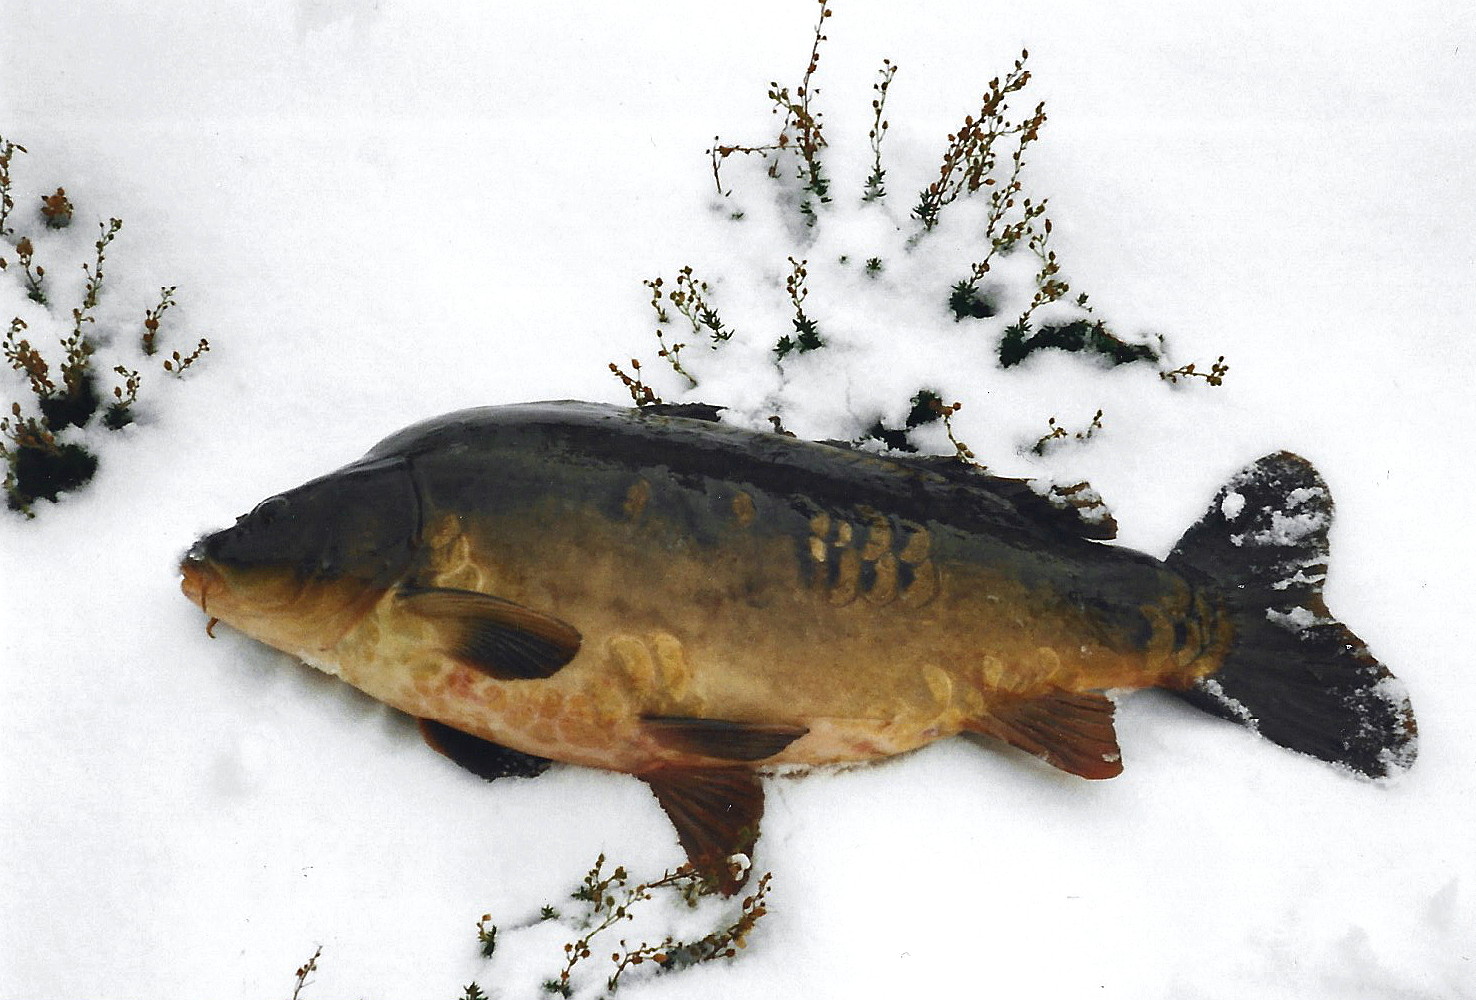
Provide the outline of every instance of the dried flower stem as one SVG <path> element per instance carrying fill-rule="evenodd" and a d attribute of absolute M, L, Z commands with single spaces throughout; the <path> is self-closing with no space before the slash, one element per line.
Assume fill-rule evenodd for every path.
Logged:
<path fill-rule="evenodd" d="M 177 351 L 172 352 L 172 358 L 163 362 L 163 369 L 177 376 L 182 376 L 186 370 L 199 360 L 211 348 L 207 339 L 201 338 L 193 352 L 189 355 L 184 357 Z"/>
<path fill-rule="evenodd" d="M 99 223 L 100 237 L 95 243 L 95 264 L 91 267 L 84 263 L 83 268 L 88 277 L 82 309 L 85 312 L 95 308 L 104 281 L 103 268 L 106 250 L 123 225 L 121 220 L 113 218 L 107 224 Z"/>
<path fill-rule="evenodd" d="M 28 379 L 32 393 L 39 399 L 47 399 L 56 393 L 56 386 L 49 376 L 49 366 L 42 355 L 26 339 L 18 339 L 20 332 L 28 327 L 20 317 L 12 319 L 3 347 L 4 358 L 13 369 L 24 372 Z"/>
<path fill-rule="evenodd" d="M 773 104 L 773 113 L 785 112 L 775 143 L 756 146 L 725 144 L 716 135 L 709 150 L 715 186 L 719 195 L 726 197 L 731 192 L 724 189 L 720 174 L 721 162 L 734 153 L 757 154 L 767 159 L 769 154 L 793 150 L 801 161 L 798 176 L 803 182 L 803 189 L 821 202 L 828 202 L 829 181 L 819 158 L 819 149 L 826 147 L 820 113 L 811 109 L 811 100 L 819 91 L 811 83 L 818 66 L 821 42 L 825 42 L 824 23 L 832 14 L 827 0 L 818 0 L 819 10 L 809 61 L 801 82 L 793 92 L 772 80 L 767 95 Z M 816 220 L 814 202 L 805 199 L 799 208 L 811 225 Z M 777 159 L 770 163 L 769 175 L 777 178 L 779 163 Z"/>
<path fill-rule="evenodd" d="M 74 211 L 74 207 L 67 197 L 63 188 L 58 187 L 54 194 L 47 196 L 42 196 L 40 212 L 48 227 L 55 229 L 65 228 L 71 223 Z"/>
<path fill-rule="evenodd" d="M 11 181 L 10 168 L 13 155 L 17 152 L 26 153 L 26 148 L 0 136 L 0 236 L 9 235 L 12 231 L 7 225 L 8 216 L 15 206 L 11 192 Z"/>
<path fill-rule="evenodd" d="M 46 304 L 47 300 L 41 284 L 45 274 L 45 268 L 39 265 L 33 265 L 34 257 L 34 247 L 29 237 L 22 237 L 15 246 L 17 257 L 24 270 L 28 289 L 28 298 L 42 305 Z"/>
<path fill-rule="evenodd" d="M 1048 420 L 1049 431 L 1039 439 L 1030 450 L 1035 454 L 1043 456 L 1052 443 L 1068 437 L 1084 442 L 1090 440 L 1096 432 L 1103 429 L 1102 418 L 1104 414 L 1104 410 L 1098 409 L 1094 415 L 1090 424 L 1085 430 L 1073 434 L 1057 423 L 1056 419 L 1053 415 Z"/>
<path fill-rule="evenodd" d="M 617 867 L 608 875 L 602 874 L 606 858 L 602 854 L 571 897 L 589 904 L 588 920 L 584 934 L 564 946 L 565 962 L 557 977 L 543 982 L 545 992 L 571 998 L 574 993 L 573 973 L 578 964 L 592 956 L 595 939 L 620 922 L 635 919 L 634 911 L 641 903 L 651 900 L 659 889 L 670 889 L 681 894 L 690 907 L 719 891 L 716 882 L 686 865 L 666 872 L 658 879 L 632 885 L 625 867 Z M 764 916 L 771 877 L 766 873 L 760 880 L 755 892 L 742 901 L 738 918 L 699 939 L 683 943 L 668 935 L 658 944 L 642 943 L 632 948 L 622 939 L 619 950 L 610 954 L 614 969 L 605 986 L 611 993 L 617 989 L 622 975 L 630 968 L 652 962 L 665 972 L 720 958 L 732 957 L 743 947 L 756 922 Z"/>
<path fill-rule="evenodd" d="M 881 145 L 890 123 L 883 117 L 886 99 L 898 66 L 885 58 L 879 74 L 880 79 L 872 86 L 877 95 L 871 102 L 874 115 L 873 124 L 868 134 L 873 156 L 873 167 L 864 187 L 863 201 L 869 202 L 879 200 L 885 196 L 884 178 L 886 173 L 881 163 Z"/>
<path fill-rule="evenodd" d="M 316 948 L 314 953 L 307 962 L 296 970 L 296 982 L 291 1000 L 300 1000 L 300 994 L 308 982 L 308 977 L 317 970 L 317 962 L 323 950 L 321 945 Z"/>
<path fill-rule="evenodd" d="M 993 174 L 996 161 L 995 143 L 1004 136 L 1019 135 L 1022 145 L 1035 140 L 1044 118 L 1043 104 L 1037 107 L 1035 116 L 1013 125 L 1006 118 L 1008 96 L 1024 88 L 1029 83 L 1030 73 L 1024 66 L 1029 50 L 1024 50 L 1012 69 L 1004 78 L 994 77 L 983 97 L 977 117 L 969 115 L 956 133 L 949 135 L 938 178 L 922 191 L 913 213 L 928 232 L 936 225 L 940 211 L 962 195 L 975 193 L 979 188 L 996 184 Z"/>
<path fill-rule="evenodd" d="M 173 296 L 177 286 L 169 286 L 160 288 L 160 302 L 152 308 L 146 310 L 141 346 L 145 355 L 152 356 L 156 353 L 157 349 L 156 339 L 162 317 L 165 312 L 175 304 Z"/>
<path fill-rule="evenodd" d="M 640 407 L 663 403 L 662 399 L 655 393 L 653 389 L 642 381 L 640 369 L 640 362 L 636 359 L 632 358 L 630 362 L 635 375 L 628 374 L 615 363 L 609 363 L 609 370 L 626 386 L 636 406 Z"/>
<path fill-rule="evenodd" d="M 797 261 L 792 257 L 788 257 L 793 269 L 786 281 L 786 288 L 794 310 L 792 321 L 795 337 L 784 335 L 774 349 L 778 360 L 783 360 L 790 352 L 804 353 L 824 347 L 824 342 L 814 321 L 806 312 L 803 304 L 808 295 L 806 260 Z"/>
<path fill-rule="evenodd" d="M 956 455 L 962 461 L 977 465 L 975 453 L 969 448 L 956 436 L 951 423 L 951 417 L 962 408 L 962 403 L 957 401 L 950 405 L 943 404 L 940 399 L 931 399 L 927 401 L 942 419 L 947 437 L 955 449 Z"/>
<path fill-rule="evenodd" d="M 1212 365 L 1210 371 L 1206 372 L 1197 370 L 1196 365 L 1191 363 L 1171 371 L 1160 372 L 1161 378 L 1172 383 L 1177 383 L 1180 378 L 1203 378 L 1209 386 L 1219 386 L 1223 384 L 1224 376 L 1229 372 L 1229 367 L 1225 362 L 1224 356 L 1220 356 Z"/>

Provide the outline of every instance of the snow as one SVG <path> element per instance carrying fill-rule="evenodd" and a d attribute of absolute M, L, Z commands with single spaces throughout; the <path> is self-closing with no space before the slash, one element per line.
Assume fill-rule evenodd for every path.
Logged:
<path fill-rule="evenodd" d="M 488 911 L 510 928 L 567 894 L 601 852 L 647 877 L 681 859 L 669 822 L 635 779 L 569 768 L 487 786 L 426 750 L 411 724 L 333 680 L 221 627 L 214 641 L 177 587 L 176 560 L 194 539 L 278 491 L 339 466 L 407 423 L 464 406 L 547 398 L 626 399 L 605 365 L 637 357 L 666 396 L 683 385 L 656 357 L 646 280 L 690 264 L 741 339 L 702 355 L 701 397 L 760 427 L 775 410 L 801 436 L 852 436 L 878 415 L 897 427 L 923 384 L 964 405 L 952 427 L 992 469 L 1092 484 L 1114 511 L 1123 543 L 1163 556 L 1235 469 L 1283 447 L 1314 461 L 1336 500 L 1327 602 L 1409 686 L 1421 727 L 1421 758 L 1402 780 L 1363 783 L 1152 691 L 1123 697 L 1117 720 L 1127 770 L 1112 782 L 1084 783 L 1015 753 L 951 741 L 872 767 L 772 781 L 756 869 L 774 872 L 769 911 L 738 960 L 621 986 L 632 997 L 900 996 L 935 993 L 1146 998 L 1476 997 L 1476 793 L 1465 499 L 1476 485 L 1460 434 L 1471 425 L 1476 213 L 1471 197 L 1476 14 L 1447 0 L 1365 9 L 1239 1 L 1194 11 L 1170 4 L 838 4 L 818 73 L 838 204 L 811 245 L 734 162 L 729 203 L 715 213 L 707 145 L 768 138 L 767 82 L 797 83 L 814 24 L 812 6 L 771 0 L 695 13 L 656 3 L 515 7 L 332 0 L 216 5 L 9 2 L 0 35 L 0 133 L 30 148 L 12 166 L 20 209 L 61 302 L 75 301 L 99 218 L 126 222 L 110 252 L 98 329 L 135 330 L 163 284 L 180 289 L 162 329 L 171 351 L 208 336 L 212 351 L 181 381 L 145 366 L 136 426 L 87 432 L 103 465 L 80 494 L 0 522 L 7 599 L 0 634 L 1 996 L 287 997 L 297 967 L 324 945 L 307 997 L 454 997 L 474 978 L 494 997 L 530 996 L 562 963 L 560 934 L 544 925 L 509 934 L 491 964 L 479 957 L 474 923 Z M 1050 196 L 1054 246 L 1074 287 L 1126 338 L 1167 341 L 1169 366 L 1227 357 L 1226 385 L 1164 384 L 1149 365 L 1103 368 L 1057 353 L 999 372 L 984 327 L 962 332 L 920 283 L 968 258 L 958 213 L 906 255 L 897 229 L 951 132 L 1023 47 L 1050 117 L 1026 170 L 1027 191 Z M 901 66 L 888 97 L 886 209 L 839 203 L 868 172 L 869 90 L 884 56 Z M 835 344 L 774 370 L 767 349 L 789 326 L 789 255 L 810 261 L 806 307 Z M 0 301 L 46 349 L 71 325 L 24 300 L 13 269 L 0 274 Z M 59 184 L 79 210 L 70 230 L 42 234 L 24 214 Z M 1103 430 L 1031 453 L 1052 415 L 1074 435 L 1102 408 Z M 874 283 L 861 270 L 874 252 L 888 265 Z M 936 425 L 931 450 L 953 451 Z"/>
<path fill-rule="evenodd" d="M 1221 503 L 1222 514 L 1227 521 L 1233 521 L 1238 518 L 1244 509 L 1246 500 L 1243 494 L 1233 491 L 1228 491 Z"/>
<path fill-rule="evenodd" d="M 1289 631 L 1296 633 L 1302 632 L 1316 625 L 1328 623 L 1328 619 L 1319 616 L 1305 607 L 1296 606 L 1284 611 L 1277 609 L 1267 609 L 1266 616 L 1268 620 Z"/>

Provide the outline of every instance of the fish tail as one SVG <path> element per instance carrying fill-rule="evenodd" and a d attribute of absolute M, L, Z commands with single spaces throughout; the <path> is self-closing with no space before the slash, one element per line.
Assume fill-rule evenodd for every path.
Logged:
<path fill-rule="evenodd" d="M 1287 452 L 1266 456 L 1237 474 L 1222 488 L 1203 517 L 1186 532 L 1168 559 L 1168 565 L 1192 579 L 1207 580 L 1224 594 L 1235 637 L 1221 667 L 1178 694 L 1210 713 L 1244 724 L 1277 744 L 1377 778 L 1409 768 L 1416 756 L 1416 725 L 1406 689 L 1353 632 L 1333 617 L 1322 598 L 1333 504 L 1326 484 L 1307 460 Z"/>

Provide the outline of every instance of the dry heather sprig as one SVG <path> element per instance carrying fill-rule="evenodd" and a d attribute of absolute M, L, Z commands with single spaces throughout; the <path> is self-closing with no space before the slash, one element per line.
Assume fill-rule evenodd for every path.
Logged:
<path fill-rule="evenodd" d="M 663 401 L 652 388 L 644 383 L 641 377 L 641 363 L 636 359 L 632 358 L 630 363 L 635 375 L 628 374 L 615 363 L 609 363 L 609 369 L 625 386 L 629 392 L 636 406 L 660 405 Z"/>
<path fill-rule="evenodd" d="M 928 232 L 934 227 L 943 208 L 963 195 L 974 193 L 983 187 L 994 186 L 998 180 L 993 176 L 997 158 L 996 143 L 1006 136 L 1019 136 L 1017 147 L 1033 142 L 1044 119 L 1044 104 L 1038 106 L 1034 115 L 1018 123 L 1012 123 L 1007 119 L 1008 105 L 1006 98 L 1024 88 L 1029 83 L 1030 73 L 1025 67 L 1028 51 L 1024 49 L 1011 71 L 1002 79 L 997 77 L 990 81 L 977 115 L 968 115 L 959 130 L 949 136 L 937 179 L 921 192 L 913 214 Z"/>
<path fill-rule="evenodd" d="M 884 180 L 886 172 L 882 166 L 881 155 L 881 145 L 890 124 L 883 116 L 889 89 L 898 67 L 889 60 L 884 58 L 878 81 L 872 86 L 877 95 L 871 102 L 874 118 L 868 135 L 873 155 L 873 166 L 864 188 L 863 201 L 868 202 L 879 200 L 885 196 Z"/>
<path fill-rule="evenodd" d="M 1048 418 L 1048 432 L 1039 439 L 1030 450 L 1035 454 L 1043 456 L 1052 444 L 1069 437 L 1085 442 L 1091 439 L 1096 432 L 1103 429 L 1102 419 L 1104 414 L 1104 410 L 1098 409 L 1094 415 L 1090 424 L 1085 430 L 1073 434 L 1057 423 L 1055 415 Z"/>
<path fill-rule="evenodd" d="M 592 957 L 595 939 L 616 925 L 635 918 L 635 910 L 663 888 L 678 893 L 691 906 L 720 892 L 717 882 L 686 865 L 664 873 L 660 878 L 632 885 L 624 866 L 604 874 L 605 857 L 602 853 L 570 898 L 589 904 L 586 927 L 580 937 L 564 945 L 565 964 L 556 976 L 543 981 L 543 990 L 566 998 L 574 996 L 573 973 L 580 963 Z M 652 962 L 662 971 L 672 971 L 719 958 L 734 957 L 766 910 L 765 902 L 771 878 L 767 873 L 760 880 L 754 893 L 742 900 L 738 917 L 693 942 L 682 942 L 669 935 L 658 944 L 641 943 L 633 948 L 621 939 L 620 950 L 610 953 L 614 969 L 605 986 L 612 992 L 617 989 L 622 975 L 630 968 Z"/>
<path fill-rule="evenodd" d="M 20 449 L 33 449 L 53 454 L 60 450 L 54 434 L 43 421 L 35 417 L 24 417 L 20 402 L 14 402 L 11 408 L 12 417 L 0 419 L 0 433 Z M 9 454 L 4 444 L 0 442 L 0 453 Z"/>
<path fill-rule="evenodd" d="M 99 222 L 100 236 L 95 243 L 95 264 L 90 267 L 85 262 L 82 266 L 88 278 L 82 308 L 84 312 L 95 308 L 104 282 L 103 266 L 107 249 L 122 227 L 121 219 L 113 218 L 106 224 Z"/>
<path fill-rule="evenodd" d="M 155 306 L 146 310 L 141 341 L 141 346 L 145 355 L 152 356 L 157 352 L 157 336 L 164 313 L 175 304 L 173 296 L 178 286 L 169 286 L 160 288 L 160 302 Z"/>
<path fill-rule="evenodd" d="M 980 283 L 991 272 L 995 256 L 1009 253 L 1023 241 L 1042 261 L 1032 301 L 1018 322 L 1025 326 L 1036 309 L 1065 295 L 1070 287 L 1058 277 L 1060 268 L 1053 252 L 1046 247 L 1051 233 L 1051 220 L 1045 217 L 1047 201 L 1024 197 L 1022 177 L 1027 149 L 1036 141 L 1046 120 L 1045 103 L 1039 103 L 1031 114 L 1017 122 L 1009 120 L 1007 96 L 1025 88 L 1031 76 L 1025 66 L 1029 50 L 1024 50 L 1006 77 L 992 79 L 977 116 L 966 116 L 963 127 L 949 137 L 938 179 L 921 192 L 913 214 L 923 225 L 923 234 L 933 228 L 944 206 L 984 189 L 989 190 L 989 208 L 984 227 L 985 256 L 971 265 L 968 276 L 952 286 L 949 302 L 956 319 L 993 316 L 993 305 L 980 297 Z M 1010 137 L 1015 140 L 1009 154 L 1008 174 L 999 174 L 1000 140 Z"/>
<path fill-rule="evenodd" d="M 975 453 L 962 442 L 956 435 L 952 426 L 951 417 L 962 409 L 963 403 L 956 401 L 950 405 L 943 404 L 940 399 L 935 398 L 928 401 L 930 406 L 935 410 L 942 419 L 947 437 L 955 449 L 956 456 L 961 460 L 970 464 L 978 465 Z"/>
<path fill-rule="evenodd" d="M 67 197 L 63 188 L 58 187 L 54 194 L 41 197 L 41 203 L 40 212 L 47 226 L 54 229 L 66 228 L 72 222 L 74 207 Z"/>
<path fill-rule="evenodd" d="M 3 347 L 4 358 L 14 370 L 25 372 L 32 392 L 39 399 L 43 400 L 55 395 L 56 387 L 49 374 L 49 366 L 42 355 L 25 339 L 18 339 L 20 332 L 28 327 L 20 317 L 12 319 Z"/>
<path fill-rule="evenodd" d="M 24 269 L 28 292 L 28 298 L 41 305 L 47 305 L 47 300 L 41 284 L 45 274 L 45 267 L 34 263 L 34 246 L 28 237 L 22 237 L 15 246 L 18 261 Z"/>
<path fill-rule="evenodd" d="M 113 390 L 114 400 L 108 404 L 103 416 L 104 425 L 115 431 L 133 422 L 131 408 L 136 403 L 138 391 L 141 385 L 141 374 L 137 371 L 118 365 L 112 370 L 125 378 L 122 386 L 115 386 Z"/>
<path fill-rule="evenodd" d="M 667 934 L 659 944 L 642 943 L 632 949 L 624 940 L 619 941 L 622 951 L 611 954 L 616 969 L 607 981 L 607 988 L 612 992 L 618 988 L 620 978 L 628 968 L 640 966 L 649 961 L 657 965 L 662 972 L 677 970 L 714 959 L 735 957 L 738 950 L 747 947 L 747 939 L 756 924 L 767 912 L 766 900 L 771 880 L 771 873 L 765 873 L 759 880 L 755 892 L 742 900 L 738 917 L 732 922 L 692 942 L 682 942 Z"/>
<path fill-rule="evenodd" d="M 657 355 L 694 388 L 698 385 L 697 380 L 685 369 L 680 360 L 679 354 L 687 345 L 683 342 L 668 342 L 662 326 L 670 323 L 670 314 L 662 303 L 664 281 L 660 276 L 643 282 L 652 292 L 651 304 L 657 316 L 658 325 L 654 331 L 658 342 Z M 699 321 L 693 314 L 691 305 L 683 283 L 684 278 L 690 283 L 691 269 L 689 265 L 683 268 L 677 279 L 677 288 L 671 292 L 669 298 L 672 303 L 690 321 L 694 333 L 701 333 Z"/>
<path fill-rule="evenodd" d="M 492 918 L 491 914 L 484 914 L 477 924 L 477 935 L 481 948 L 481 953 L 484 958 L 492 958 L 496 950 L 498 929 L 496 925 L 491 923 Z"/>
<path fill-rule="evenodd" d="M 713 349 L 733 336 L 734 331 L 726 327 L 716 309 L 709 300 L 710 290 L 707 282 L 693 278 L 693 268 L 689 264 L 680 270 L 675 281 L 676 286 L 670 294 L 670 301 L 689 322 L 694 334 L 708 336 Z"/>
<path fill-rule="evenodd" d="M 803 79 L 796 92 L 797 100 L 789 101 L 785 90 L 769 93 L 772 100 L 786 107 L 786 123 L 781 128 L 781 144 L 784 139 L 784 130 L 792 122 L 796 135 L 796 145 L 803 164 L 800 177 L 806 181 L 804 188 L 822 202 L 829 202 L 828 192 L 829 182 L 825 176 L 818 152 L 827 144 L 823 136 L 820 112 L 812 110 L 811 99 L 818 90 L 812 85 L 812 78 L 818 67 L 821 43 L 828 39 L 824 32 L 825 20 L 833 15 L 827 0 L 818 0 L 820 10 L 815 29 L 811 53 Z M 800 207 L 812 224 L 815 216 L 812 203 L 806 201 Z"/>
<path fill-rule="evenodd" d="M 771 80 L 767 96 L 773 104 L 773 113 L 784 113 L 776 141 L 763 145 L 724 144 L 716 135 L 709 150 L 715 186 L 719 194 L 726 197 L 730 192 L 724 189 L 720 174 L 721 162 L 734 153 L 755 154 L 767 159 L 772 155 L 792 150 L 799 159 L 798 178 L 803 181 L 802 188 L 821 203 L 829 202 L 829 182 L 818 152 L 827 145 L 823 133 L 822 114 L 812 107 L 812 100 L 819 91 L 811 82 L 819 64 L 821 44 L 828 39 L 824 32 L 825 21 L 832 15 L 828 0 L 818 0 L 819 10 L 809 61 L 801 82 L 794 91 Z M 815 203 L 806 198 L 801 202 L 800 210 L 810 224 L 815 223 Z M 777 178 L 780 162 L 777 157 L 770 162 L 769 175 Z"/>
<path fill-rule="evenodd" d="M 808 295 L 806 284 L 808 259 L 797 261 L 791 255 L 788 259 L 792 266 L 791 274 L 786 278 L 786 287 L 794 312 L 792 319 L 795 336 L 783 335 L 774 349 L 778 360 L 782 360 L 791 353 L 804 353 L 822 348 L 824 343 L 817 325 L 804 309 L 804 302 Z"/>
<path fill-rule="evenodd" d="M 73 309 L 74 324 L 72 334 L 61 342 L 66 355 L 60 368 L 66 393 L 70 398 L 78 398 L 84 393 L 88 378 L 91 358 L 97 347 L 86 335 L 83 325 L 95 322 L 94 318 L 80 309 Z"/>
<path fill-rule="evenodd" d="M 13 156 L 16 152 L 24 153 L 28 152 L 26 148 L 0 136 L 0 236 L 9 235 L 12 231 L 7 225 L 8 216 L 15 206 L 11 191 L 11 183 L 10 168 Z"/>
<path fill-rule="evenodd" d="M 323 949 L 320 944 L 308 961 L 296 970 L 296 981 L 291 1000 L 300 1000 L 300 994 L 308 983 L 308 977 L 317 970 L 317 963 L 322 953 Z"/>
<path fill-rule="evenodd" d="M 207 339 L 201 338 L 193 351 L 190 355 L 182 357 L 179 351 L 173 351 L 170 359 L 163 362 L 163 370 L 173 374 L 177 377 L 181 376 L 206 353 L 211 349 Z"/>
<path fill-rule="evenodd" d="M 1210 371 L 1206 372 L 1198 370 L 1195 364 L 1191 363 L 1170 371 L 1160 372 L 1161 378 L 1172 383 L 1177 383 L 1180 378 L 1203 378 L 1209 386 L 1221 386 L 1230 367 L 1225 363 L 1225 358 L 1222 354 L 1212 365 Z"/>

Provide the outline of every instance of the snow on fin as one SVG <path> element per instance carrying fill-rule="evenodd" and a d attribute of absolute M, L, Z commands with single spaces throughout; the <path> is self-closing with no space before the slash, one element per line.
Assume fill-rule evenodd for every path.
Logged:
<path fill-rule="evenodd" d="M 724 895 L 733 895 L 747 880 L 747 867 L 733 864 L 735 854 L 750 859 L 758 837 L 764 805 L 763 790 L 760 777 L 744 768 L 670 768 L 638 775 L 651 788 L 676 829 L 679 841 L 692 865 L 698 872 L 715 881 Z"/>
<path fill-rule="evenodd" d="M 1409 768 L 1416 756 L 1416 724 L 1405 687 L 1369 651 L 1363 641 L 1332 615 L 1322 597 L 1333 503 L 1326 484 L 1307 460 L 1286 451 L 1264 457 L 1235 476 L 1221 489 L 1202 518 L 1187 531 L 1167 560 L 1169 566 L 1194 580 L 1209 580 L 1221 590 L 1236 632 L 1234 642 L 1219 670 L 1179 694 L 1199 708 L 1248 726 L 1275 743 L 1377 778 Z"/>
<path fill-rule="evenodd" d="M 419 719 L 419 728 L 423 738 L 429 746 L 463 768 L 488 781 L 506 777 L 535 777 L 543 773 L 553 762 L 547 759 L 523 753 L 471 735 L 435 720 Z"/>
<path fill-rule="evenodd" d="M 1041 758 L 1056 768 L 1089 779 L 1113 778 L 1122 771 L 1121 755 L 1113 723 L 1114 703 L 1102 693 L 1058 691 L 1041 696 L 1000 701 L 990 706 L 988 715 L 970 724 L 964 734 L 994 737 Z"/>
<path fill-rule="evenodd" d="M 398 595 L 404 607 L 441 625 L 448 654 L 500 681 L 548 678 L 572 660 L 582 644 L 580 633 L 570 625 L 554 617 L 516 603 L 477 592 L 443 588 L 404 587 Z"/>

